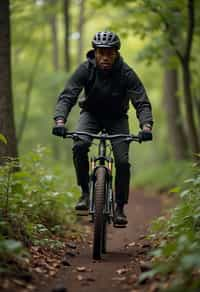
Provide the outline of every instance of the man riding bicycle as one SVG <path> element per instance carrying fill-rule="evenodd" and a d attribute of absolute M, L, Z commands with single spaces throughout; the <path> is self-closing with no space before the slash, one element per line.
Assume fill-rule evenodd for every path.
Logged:
<path fill-rule="evenodd" d="M 79 66 L 68 82 L 65 88 L 58 97 L 54 119 L 56 124 L 53 130 L 53 134 L 59 136 L 64 136 L 65 132 L 65 124 L 68 116 L 72 108 L 76 103 L 80 93 L 84 88 L 84 96 L 80 97 L 79 105 L 81 109 L 77 130 L 96 134 L 104 128 L 110 135 L 117 134 L 129 134 L 129 126 L 127 113 L 130 99 L 136 111 L 137 117 L 144 135 L 151 133 L 153 123 L 151 105 L 143 85 L 136 74 L 123 60 L 119 53 L 120 45 L 120 39 L 115 33 L 106 31 L 107 32 L 97 32 L 92 41 L 93 49 L 87 53 L 87 60 Z M 112 148 L 114 156 L 116 172 L 115 183 L 115 199 L 116 203 L 115 218 L 116 225 L 127 225 L 127 219 L 124 210 L 124 205 L 128 203 L 130 175 L 129 150 L 129 144 L 123 140 L 112 141 Z M 73 159 L 76 172 L 78 185 L 81 187 L 82 193 L 78 202 L 75 208 L 79 211 L 88 210 L 89 196 L 89 171 L 88 152 L 92 141 L 87 136 L 86 138 L 74 142 L 73 151 Z"/>

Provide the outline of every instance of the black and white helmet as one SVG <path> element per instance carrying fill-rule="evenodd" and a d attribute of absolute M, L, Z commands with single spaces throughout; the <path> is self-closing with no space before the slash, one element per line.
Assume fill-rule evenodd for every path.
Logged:
<path fill-rule="evenodd" d="M 119 37 L 114 33 L 112 32 L 107 31 L 105 32 L 97 32 L 94 37 L 92 41 L 92 44 L 93 48 L 99 48 L 103 47 L 108 48 L 117 48 L 115 49 L 119 50 L 121 45 Z"/>

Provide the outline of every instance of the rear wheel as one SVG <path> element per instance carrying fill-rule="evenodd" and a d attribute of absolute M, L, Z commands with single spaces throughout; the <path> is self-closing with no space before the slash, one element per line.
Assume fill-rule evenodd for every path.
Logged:
<path fill-rule="evenodd" d="M 101 258 L 101 254 L 103 246 L 103 242 L 105 241 L 105 234 L 106 229 L 105 224 L 106 224 L 105 219 L 105 215 L 103 214 L 104 208 L 105 197 L 106 183 L 106 170 L 104 167 L 100 167 L 96 170 L 96 174 L 95 191 L 94 189 L 95 195 L 94 197 L 95 203 L 94 226 L 93 250 L 93 259 L 97 260 Z"/>

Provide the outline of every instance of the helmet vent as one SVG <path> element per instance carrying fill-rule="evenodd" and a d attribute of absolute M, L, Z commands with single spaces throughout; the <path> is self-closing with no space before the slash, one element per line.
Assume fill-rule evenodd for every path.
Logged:
<path fill-rule="evenodd" d="M 120 40 L 118 36 L 115 33 L 111 32 L 107 31 L 109 32 L 97 32 L 94 37 L 92 43 L 93 48 L 101 47 L 116 48 L 117 50 L 120 49 Z"/>

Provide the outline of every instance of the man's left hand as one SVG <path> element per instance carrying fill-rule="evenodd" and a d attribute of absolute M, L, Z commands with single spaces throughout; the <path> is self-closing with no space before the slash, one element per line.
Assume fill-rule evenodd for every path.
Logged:
<path fill-rule="evenodd" d="M 140 133 L 141 141 L 151 141 L 152 139 L 152 132 L 151 125 L 148 124 L 144 124 L 142 128 L 142 131 Z"/>

